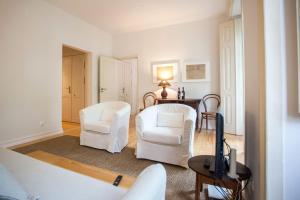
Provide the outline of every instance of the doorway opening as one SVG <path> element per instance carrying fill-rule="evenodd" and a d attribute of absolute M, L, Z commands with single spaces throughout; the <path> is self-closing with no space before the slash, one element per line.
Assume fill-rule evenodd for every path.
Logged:
<path fill-rule="evenodd" d="M 88 87 L 87 80 L 89 57 L 89 53 L 85 51 L 65 45 L 63 45 L 62 48 L 62 125 L 65 134 L 69 132 L 70 133 L 79 135 L 79 131 L 74 131 L 75 127 L 77 130 L 80 120 L 79 111 L 88 105 Z"/>
<path fill-rule="evenodd" d="M 137 81 L 138 73 L 137 69 L 138 65 L 138 58 L 133 58 L 119 59 L 105 56 L 101 56 L 100 61 L 98 79 L 98 92 L 99 90 L 98 97 L 98 102 L 113 101 L 123 101 L 129 103 L 131 106 L 131 114 L 133 115 L 138 112 L 138 98 L 137 100 L 138 92 L 138 85 Z"/>

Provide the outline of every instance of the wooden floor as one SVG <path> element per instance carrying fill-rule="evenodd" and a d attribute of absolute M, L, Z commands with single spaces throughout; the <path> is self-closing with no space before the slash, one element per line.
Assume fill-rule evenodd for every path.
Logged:
<path fill-rule="evenodd" d="M 201 133 L 197 132 L 195 132 L 194 148 L 194 155 L 213 155 L 215 151 L 215 132 L 211 130 L 205 131 L 207 130 L 203 130 Z M 237 161 L 244 163 L 244 136 L 240 136 L 229 134 L 225 134 L 226 142 L 233 148 L 237 149 Z M 63 122 L 62 124 L 65 136 L 66 135 L 76 136 L 79 137 L 80 135 L 80 125 L 76 123 Z M 128 146 L 130 147 L 135 148 L 136 141 L 135 122 L 135 117 L 131 117 L 130 122 L 129 137 L 129 141 Z M 225 147 L 225 154 L 228 153 Z"/>
<path fill-rule="evenodd" d="M 114 172 L 104 169 L 88 165 L 72 160 L 48 153 L 40 151 L 36 151 L 28 154 L 30 156 L 35 158 L 61 167 L 79 173 L 98 179 L 111 183 L 113 182 L 118 174 Z M 213 155 L 215 151 L 215 132 L 210 130 L 206 132 L 205 130 L 200 133 L 195 131 L 194 150 L 194 155 Z M 237 160 L 242 163 L 244 163 L 244 136 L 240 136 L 225 134 L 226 142 L 233 148 L 237 148 Z M 80 135 L 80 124 L 74 123 L 64 122 L 62 123 L 63 131 L 63 135 L 69 135 L 79 137 Z M 136 142 L 135 124 L 134 117 L 131 117 L 130 123 L 129 136 L 129 141 L 128 146 L 134 148 L 135 148 Z M 123 179 L 120 184 L 120 187 L 128 188 L 132 185 L 135 180 L 135 178 L 125 175 L 123 175 Z M 15 146 L 16 148 L 37 142 L 39 142 L 42 140 L 38 140 L 30 143 Z M 225 154 L 227 153 L 225 147 Z M 52 137 L 47 139 L 52 139 Z"/>
<path fill-rule="evenodd" d="M 135 178 L 122 174 L 118 174 L 114 172 L 101 168 L 92 166 L 85 164 L 56 155 L 41 151 L 36 151 L 26 154 L 37 159 L 66 169 L 82 174 L 101 180 L 109 183 L 112 184 L 118 175 L 122 175 L 123 177 L 121 181 L 119 186 L 125 188 L 130 188 L 133 183 L 134 183 L 135 179 Z"/>

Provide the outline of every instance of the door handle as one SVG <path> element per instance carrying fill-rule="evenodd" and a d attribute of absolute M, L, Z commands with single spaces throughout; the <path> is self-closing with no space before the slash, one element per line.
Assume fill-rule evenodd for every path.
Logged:
<path fill-rule="evenodd" d="M 108 89 L 104 88 L 100 88 L 100 92 L 103 92 Z"/>
<path fill-rule="evenodd" d="M 67 87 L 66 90 L 67 88 L 70 95 L 71 93 L 71 86 Z"/>

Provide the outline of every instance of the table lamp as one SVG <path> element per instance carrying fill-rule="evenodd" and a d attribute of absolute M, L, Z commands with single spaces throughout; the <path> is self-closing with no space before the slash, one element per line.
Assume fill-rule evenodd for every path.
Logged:
<path fill-rule="evenodd" d="M 171 86 L 171 84 L 166 80 L 161 80 L 159 84 L 158 85 L 158 86 L 162 86 L 163 89 L 161 93 L 162 99 L 166 99 L 168 94 L 167 93 L 166 88 L 167 86 Z"/>
<path fill-rule="evenodd" d="M 160 85 L 163 89 L 161 93 L 161 95 L 162 99 L 166 99 L 168 94 L 167 93 L 166 88 L 167 86 L 171 86 L 171 84 L 167 81 L 170 80 L 171 80 L 173 75 L 171 69 L 173 69 L 169 67 L 165 67 L 160 70 L 159 69 L 158 76 L 158 77 L 160 81 L 158 85 L 159 87 Z"/>

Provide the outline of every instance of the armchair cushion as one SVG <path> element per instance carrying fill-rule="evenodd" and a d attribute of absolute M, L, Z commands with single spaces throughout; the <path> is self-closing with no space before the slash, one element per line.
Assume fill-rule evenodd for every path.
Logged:
<path fill-rule="evenodd" d="M 118 111 L 115 109 L 109 108 L 111 109 L 104 109 L 101 115 L 101 121 L 112 121 L 115 113 Z"/>
<path fill-rule="evenodd" d="M 109 134 L 111 131 L 111 122 L 109 121 L 89 121 L 84 123 L 85 130 L 92 131 L 104 134 Z"/>
<path fill-rule="evenodd" d="M 158 112 L 157 122 L 157 126 L 160 127 L 166 127 L 179 128 L 183 127 L 184 117 L 183 113 L 165 112 L 159 111 L 161 112 Z"/>
<path fill-rule="evenodd" d="M 181 128 L 160 127 L 151 127 L 144 131 L 143 135 L 143 139 L 149 142 L 172 145 L 177 145 L 181 144 L 182 140 L 183 129 Z"/>

